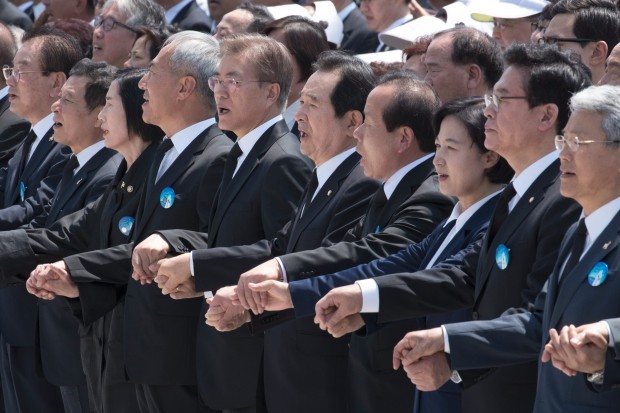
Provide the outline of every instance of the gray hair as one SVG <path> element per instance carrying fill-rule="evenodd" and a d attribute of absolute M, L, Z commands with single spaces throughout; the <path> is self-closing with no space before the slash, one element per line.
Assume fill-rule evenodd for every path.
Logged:
<path fill-rule="evenodd" d="M 601 126 L 610 144 L 620 144 L 620 86 L 604 85 L 600 86 L 591 86 L 575 94 L 570 100 L 570 107 L 572 112 L 579 111 L 586 111 L 598 113 L 603 116 Z"/>
<path fill-rule="evenodd" d="M 196 81 L 197 92 L 204 98 L 204 102 L 213 108 L 215 104 L 213 93 L 209 87 L 208 79 L 216 73 L 220 61 L 219 48 L 219 43 L 211 36 L 207 34 L 195 31 L 182 31 L 169 37 L 162 47 L 170 46 L 174 49 L 169 59 L 171 72 L 178 76 L 192 76 Z"/>
<path fill-rule="evenodd" d="M 107 0 L 102 9 L 102 13 L 104 13 L 115 5 L 120 13 L 127 18 L 126 24 L 131 27 L 146 26 L 150 27 L 163 28 L 166 24 L 164 8 L 153 0 Z"/>

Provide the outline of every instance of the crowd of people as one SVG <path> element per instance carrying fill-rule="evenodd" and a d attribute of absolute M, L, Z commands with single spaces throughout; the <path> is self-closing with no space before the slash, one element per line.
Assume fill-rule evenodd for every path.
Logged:
<path fill-rule="evenodd" d="M 620 10 L 613 0 L 341 0 L 306 2 L 219 0 L 72 0 L 0 1 L 0 263 L 0 410 L 12 413 L 210 413 L 375 413 L 616 412 L 620 407 L 620 305 L 615 299 L 620 253 Z"/>

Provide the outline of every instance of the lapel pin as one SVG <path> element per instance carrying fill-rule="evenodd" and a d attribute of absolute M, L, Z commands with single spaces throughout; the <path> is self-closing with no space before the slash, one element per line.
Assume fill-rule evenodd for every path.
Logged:
<path fill-rule="evenodd" d="M 76 186 L 80 184 L 83 180 L 83 178 L 81 178 L 76 182 Z"/>
<path fill-rule="evenodd" d="M 612 241 L 610 241 L 606 242 L 603 246 L 603 249 L 606 250 L 607 250 L 610 245 L 611 245 Z"/>
<path fill-rule="evenodd" d="M 534 197 L 532 197 L 529 199 L 529 203 L 532 203 L 534 201 Z"/>
<path fill-rule="evenodd" d="M 174 204 L 175 198 L 175 191 L 170 187 L 166 187 L 161 191 L 160 196 L 160 205 L 165 209 L 169 209 Z"/>
<path fill-rule="evenodd" d="M 124 180 L 121 184 L 121 189 L 124 189 L 125 188 L 125 184 Z"/>
<path fill-rule="evenodd" d="M 133 193 L 133 186 L 129 185 L 127 188 L 127 192 L 131 193 L 132 191 Z"/>
<path fill-rule="evenodd" d="M 590 286 L 596 287 L 604 283 L 606 279 L 608 272 L 608 265 L 603 262 L 598 262 L 591 270 L 588 276 L 588 282 Z"/>
<path fill-rule="evenodd" d="M 507 269 L 510 259 L 509 249 L 503 244 L 501 244 L 496 248 L 496 252 L 495 259 L 497 267 L 501 270 Z"/>
<path fill-rule="evenodd" d="M 328 197 L 331 196 L 332 192 L 332 190 L 328 190 L 327 195 Z"/>

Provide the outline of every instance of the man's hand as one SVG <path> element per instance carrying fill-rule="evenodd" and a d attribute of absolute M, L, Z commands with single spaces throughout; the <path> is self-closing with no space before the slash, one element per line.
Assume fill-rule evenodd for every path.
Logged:
<path fill-rule="evenodd" d="M 326 330 L 331 333 L 332 331 L 337 332 L 342 335 L 346 329 L 343 324 L 349 324 L 351 320 L 345 320 L 347 317 L 358 314 L 362 308 L 362 295 L 361 288 L 356 284 L 336 288 L 332 290 L 316 303 L 315 308 L 316 315 L 314 321 L 321 329 Z M 341 321 L 345 323 L 340 325 Z"/>
<path fill-rule="evenodd" d="M 452 373 L 447 361 L 446 356 L 444 352 L 438 352 L 430 356 L 425 357 L 413 363 L 407 365 L 403 367 L 409 378 L 416 386 L 420 391 L 433 391 L 438 389 L 446 383 L 450 378 Z"/>
<path fill-rule="evenodd" d="M 238 284 L 237 285 L 237 295 L 242 306 L 246 309 L 250 309 L 255 314 L 259 314 L 266 309 L 260 305 L 262 299 L 260 293 L 249 288 L 249 283 L 259 283 L 266 280 L 282 280 L 282 273 L 279 265 L 276 259 L 271 259 L 240 275 Z"/>
<path fill-rule="evenodd" d="M 206 300 L 210 307 L 205 316 L 206 320 L 206 324 L 211 326 L 222 332 L 232 331 L 240 327 L 250 320 L 249 312 L 239 305 L 236 305 L 232 302 L 237 301 L 236 286 L 227 286 L 219 289 L 214 297 Z"/>
<path fill-rule="evenodd" d="M 164 295 L 173 293 L 180 289 L 180 285 L 190 282 L 195 288 L 195 283 L 190 271 L 190 266 L 191 254 L 187 253 L 175 257 L 161 260 L 153 264 L 148 269 L 158 275 L 154 279 Z"/>
<path fill-rule="evenodd" d="M 603 370 L 605 365 L 605 360 L 608 343 L 608 332 L 607 327 L 604 322 L 599 322 L 576 327 L 573 325 L 563 327 L 559 333 L 554 328 L 549 331 L 550 337 L 549 341 L 545 346 L 541 359 L 544 363 L 551 361 L 554 366 L 569 376 L 575 376 L 577 372 L 592 373 Z"/>
<path fill-rule="evenodd" d="M 59 295 L 71 298 L 75 298 L 79 296 L 79 291 L 76 284 L 72 280 L 69 275 L 64 261 L 59 261 L 55 263 L 39 265 L 31 272 L 31 276 L 27 282 L 27 288 L 30 293 L 35 295 L 40 298 L 50 300 Z"/>
<path fill-rule="evenodd" d="M 253 293 L 258 293 L 260 297 L 259 306 L 262 312 L 263 310 L 270 311 L 279 311 L 291 308 L 293 308 L 293 304 L 288 286 L 288 284 L 281 281 L 267 280 L 259 283 L 249 283 L 248 286 Z M 239 287 L 237 285 L 237 291 L 239 291 Z"/>
<path fill-rule="evenodd" d="M 420 360 L 423 357 L 429 357 L 438 352 L 444 352 L 444 341 L 442 328 L 438 327 L 433 329 L 416 331 L 408 333 L 398 342 L 393 351 L 393 365 L 394 369 L 398 369 L 401 364 L 405 367 Z"/>
<path fill-rule="evenodd" d="M 143 284 L 150 284 L 156 275 L 149 267 L 153 264 L 162 259 L 165 258 L 169 251 L 169 244 L 158 234 L 153 234 L 134 247 L 132 255 L 132 261 L 133 271 L 132 276 L 134 280 L 139 281 Z"/>
<path fill-rule="evenodd" d="M 192 276 L 190 279 L 185 282 L 178 285 L 169 295 L 173 299 L 178 300 L 183 299 L 203 297 L 203 293 L 195 291 L 195 281 Z M 163 276 L 157 276 L 164 284 L 168 277 Z"/>

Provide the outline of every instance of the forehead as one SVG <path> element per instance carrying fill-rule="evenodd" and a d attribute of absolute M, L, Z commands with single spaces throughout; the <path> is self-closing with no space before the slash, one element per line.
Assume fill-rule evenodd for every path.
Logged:
<path fill-rule="evenodd" d="M 13 62 L 15 66 L 33 66 L 37 65 L 40 59 L 41 43 L 41 39 L 33 39 L 23 44 L 18 50 L 14 57 Z"/>
<path fill-rule="evenodd" d="M 84 96 L 85 91 L 86 87 L 90 80 L 90 79 L 84 76 L 70 76 L 67 80 L 62 87 L 63 92 L 78 96 Z"/>
<path fill-rule="evenodd" d="M 549 23 L 545 32 L 545 35 L 549 37 L 574 37 L 573 26 L 574 26 L 575 16 L 571 14 L 559 14 L 554 16 Z"/>
<path fill-rule="evenodd" d="M 248 58 L 249 53 L 248 50 L 237 53 L 223 55 L 218 68 L 218 74 L 226 76 L 241 75 L 249 75 L 257 72 L 256 65 L 252 61 L 252 59 Z"/>
<path fill-rule="evenodd" d="M 380 114 L 383 114 L 385 108 L 390 101 L 392 97 L 396 91 L 394 86 L 388 85 L 380 85 L 373 89 L 368 96 L 365 108 L 365 114 L 368 116 L 381 118 Z"/>
<path fill-rule="evenodd" d="M 451 59 L 451 56 L 453 48 L 453 37 L 450 35 L 445 35 L 431 41 L 425 55 L 425 61 L 430 62 L 437 60 L 446 60 Z"/>
<path fill-rule="evenodd" d="M 501 77 L 498 81 L 494 86 L 494 92 L 507 93 L 513 94 L 525 92 L 524 87 L 525 78 L 525 74 L 524 70 L 515 66 L 508 66 L 503 73 Z"/>
<path fill-rule="evenodd" d="M 602 122 L 603 116 L 596 112 L 584 110 L 577 110 L 571 114 L 564 130 L 564 133 L 568 135 L 574 135 L 579 136 L 583 139 L 590 139 L 594 136 L 602 133 Z"/>
<path fill-rule="evenodd" d="M 325 72 L 319 71 L 312 74 L 306 83 L 301 93 L 307 95 L 315 99 L 319 99 L 329 97 L 333 89 L 340 78 L 338 74 L 331 72 Z"/>
<path fill-rule="evenodd" d="M 122 14 L 120 12 L 118 9 L 117 5 L 115 3 L 103 12 L 101 13 L 101 17 L 103 18 L 108 17 L 112 17 L 116 19 L 118 21 L 123 23 L 126 21 L 126 17 Z"/>

